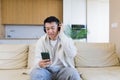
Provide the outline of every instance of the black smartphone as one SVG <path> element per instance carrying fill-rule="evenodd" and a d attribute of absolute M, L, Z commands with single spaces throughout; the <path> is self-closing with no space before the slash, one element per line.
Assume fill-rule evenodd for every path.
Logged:
<path fill-rule="evenodd" d="M 42 59 L 50 59 L 50 57 L 49 52 L 41 52 Z"/>

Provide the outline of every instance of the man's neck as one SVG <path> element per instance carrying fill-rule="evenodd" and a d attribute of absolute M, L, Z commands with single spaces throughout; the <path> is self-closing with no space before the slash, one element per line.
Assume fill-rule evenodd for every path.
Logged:
<path fill-rule="evenodd" d="M 50 40 L 54 41 L 58 39 L 58 36 L 54 37 L 56 38 L 50 38 Z"/>

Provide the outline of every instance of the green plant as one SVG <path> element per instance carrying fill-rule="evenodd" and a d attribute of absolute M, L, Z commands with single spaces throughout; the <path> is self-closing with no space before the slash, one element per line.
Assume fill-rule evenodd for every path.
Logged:
<path fill-rule="evenodd" d="M 82 28 L 84 29 L 81 28 L 80 30 L 71 30 L 71 34 L 70 35 L 72 39 L 82 39 L 87 38 L 87 29 Z"/>
<path fill-rule="evenodd" d="M 73 29 L 69 26 L 68 25 L 65 29 L 65 31 L 64 31 L 66 35 L 72 38 L 73 39 L 82 39 L 87 38 L 87 29 L 86 28 L 74 29 Z"/>

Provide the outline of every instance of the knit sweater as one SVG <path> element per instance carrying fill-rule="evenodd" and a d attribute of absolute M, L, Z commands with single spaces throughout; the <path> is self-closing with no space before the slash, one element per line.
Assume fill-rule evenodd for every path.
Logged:
<path fill-rule="evenodd" d="M 55 51 L 54 53 L 51 47 L 49 38 L 47 34 L 46 34 L 39 39 L 36 45 L 36 48 L 35 53 L 36 51 L 35 60 L 35 67 L 33 68 L 40 68 L 40 66 L 38 64 L 40 60 L 42 60 L 41 56 L 41 52 L 49 52 L 50 54 L 50 58 L 52 59 L 54 58 L 53 64 L 52 62 L 51 66 L 57 65 L 58 60 L 61 64 L 62 62 L 61 66 L 67 67 L 71 67 L 74 68 L 74 58 L 77 52 L 76 51 L 76 47 L 75 47 L 73 42 L 71 38 L 67 37 L 63 32 L 60 32 L 58 35 L 59 40 L 58 41 L 57 45 L 55 49 Z M 52 56 L 55 54 L 56 56 Z M 53 57 L 57 57 L 55 58 Z"/>

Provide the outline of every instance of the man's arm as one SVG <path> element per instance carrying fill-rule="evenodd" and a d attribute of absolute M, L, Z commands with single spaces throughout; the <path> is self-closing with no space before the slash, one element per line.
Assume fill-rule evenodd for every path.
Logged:
<path fill-rule="evenodd" d="M 43 60 L 42 59 L 40 54 L 42 51 L 42 46 L 41 48 L 42 45 L 41 40 L 38 40 L 35 48 L 35 56 L 34 63 L 35 67 L 40 68 L 39 63 L 39 61 Z"/>
<path fill-rule="evenodd" d="M 63 48 L 67 56 L 69 56 L 71 58 L 75 57 L 77 53 L 77 50 L 74 44 L 74 41 L 70 38 L 65 35 L 64 32 L 61 31 L 59 35 L 61 42 Z"/>
<path fill-rule="evenodd" d="M 51 63 L 50 59 L 45 59 L 43 60 L 41 56 L 41 52 L 44 52 L 45 51 L 43 42 L 40 40 L 42 39 L 38 40 L 37 45 L 36 43 L 35 56 L 35 62 L 34 60 L 35 64 L 35 67 L 38 68 L 44 68 L 48 66 L 50 63 L 51 65 Z"/>

